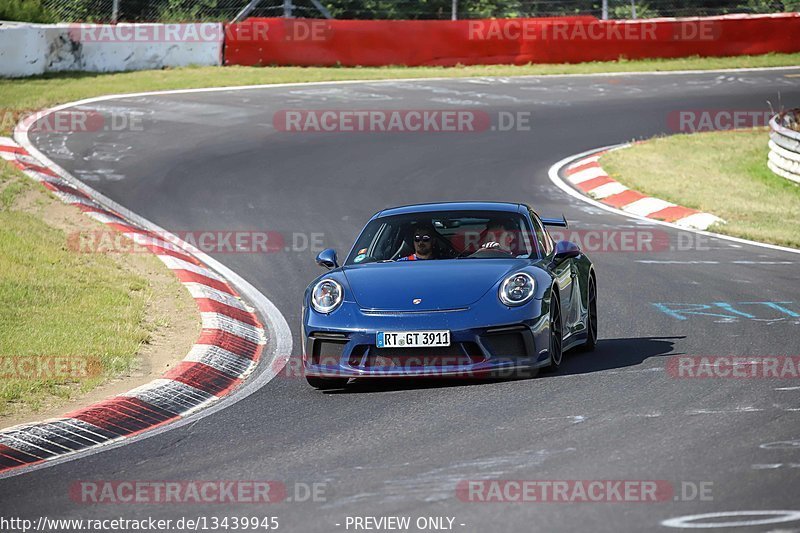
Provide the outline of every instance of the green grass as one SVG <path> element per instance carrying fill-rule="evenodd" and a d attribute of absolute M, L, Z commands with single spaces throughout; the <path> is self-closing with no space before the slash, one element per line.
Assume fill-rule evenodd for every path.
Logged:
<path fill-rule="evenodd" d="M 0 333 L 0 357 L 19 358 L 62 356 L 87 361 L 90 368 L 99 363 L 101 372 L 81 378 L 62 376 L 53 379 L 30 376 L 11 377 L 4 375 L 0 381 L 0 415 L 27 409 L 36 409 L 49 397 L 65 397 L 91 389 L 112 375 L 129 370 L 142 343 L 147 341 L 149 332 L 145 324 L 146 303 L 150 296 L 147 281 L 129 273 L 108 257 L 97 254 L 82 254 L 69 249 L 65 233 L 46 224 L 36 215 L 15 209 L 15 204 L 28 189 L 40 187 L 4 163 L 0 163 Z M 7 369 L 9 360 L 0 360 L 0 368 Z"/>
<path fill-rule="evenodd" d="M 501 65 L 461 67 L 391 67 L 369 68 L 265 67 L 194 67 L 109 74 L 81 73 L 56 73 L 21 79 L 0 79 L 0 110 L 15 112 L 19 115 L 62 103 L 99 95 L 173 89 L 302 82 L 373 79 L 542 75 L 646 71 L 702 70 L 712 69 L 790 66 L 800 65 L 800 53 L 718 58 L 702 58 L 664 59 L 629 61 L 595 62 L 576 64 L 530 65 L 519 66 Z M 11 131 L 16 117 L 8 113 L 0 127 L 0 133 Z"/>
<path fill-rule="evenodd" d="M 9 169 L 7 171 L 4 163 L 0 165 L 4 168 L 0 170 L 0 212 L 9 210 L 19 196 L 32 187 L 31 183 Z"/>
<path fill-rule="evenodd" d="M 771 172 L 766 165 L 768 132 L 764 129 L 729 132 L 716 132 L 678 135 L 650 140 L 627 149 L 615 151 L 603 156 L 602 165 L 610 175 L 624 184 L 643 193 L 681 205 L 712 213 L 724 219 L 728 223 L 711 226 L 711 231 L 758 241 L 800 248 L 800 186 Z"/>

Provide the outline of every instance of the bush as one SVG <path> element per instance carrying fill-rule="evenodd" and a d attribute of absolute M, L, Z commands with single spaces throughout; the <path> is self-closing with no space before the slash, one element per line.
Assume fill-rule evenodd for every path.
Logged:
<path fill-rule="evenodd" d="M 0 20 L 39 23 L 51 23 L 59 21 L 56 14 L 41 4 L 41 0 L 2 0 L 0 3 Z"/>
<path fill-rule="evenodd" d="M 629 3 L 624 4 L 615 6 L 610 11 L 610 18 L 617 19 L 633 19 L 633 6 Z M 659 13 L 651 8 L 648 4 L 638 1 L 635 4 L 635 13 L 637 19 L 652 18 L 659 16 Z"/>
<path fill-rule="evenodd" d="M 227 8 L 227 11 L 219 5 L 217 0 L 167 0 L 161 3 L 158 13 L 158 20 L 164 22 L 204 21 L 214 20 L 229 20 L 239 10 Z"/>

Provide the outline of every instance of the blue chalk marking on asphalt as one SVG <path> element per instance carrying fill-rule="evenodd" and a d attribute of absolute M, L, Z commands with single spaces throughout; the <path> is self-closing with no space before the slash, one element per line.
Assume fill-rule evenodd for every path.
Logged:
<path fill-rule="evenodd" d="M 681 314 L 692 315 L 702 315 L 711 316 L 719 318 L 735 318 L 728 315 L 726 315 L 715 313 L 702 312 L 699 310 L 710 309 L 711 305 L 701 304 L 666 303 L 653 303 L 653 305 L 661 311 L 679 320 L 685 320 L 689 319 Z M 676 306 L 688 306 L 688 308 L 682 309 L 670 309 L 667 305 Z"/>
<path fill-rule="evenodd" d="M 800 314 L 790 310 L 778 304 L 791 304 L 794 302 L 741 302 L 742 305 L 754 304 L 755 305 L 764 305 L 777 310 L 786 314 L 791 317 L 796 318 L 800 317 Z"/>
<path fill-rule="evenodd" d="M 757 320 L 760 318 L 755 315 L 736 309 L 733 304 L 726 302 L 713 302 L 709 304 L 693 303 L 671 303 L 662 302 L 658 303 L 652 303 L 658 310 L 678 320 L 687 320 L 691 318 L 685 315 L 695 315 L 708 316 L 730 320 L 741 318 Z M 784 306 L 794 302 L 766 302 L 737 302 L 735 305 L 739 306 L 744 305 L 762 305 L 768 308 L 773 309 L 791 318 L 799 318 L 800 314 Z M 713 309 L 715 311 L 718 309 L 725 312 L 725 314 L 718 312 L 708 312 Z"/>
<path fill-rule="evenodd" d="M 715 302 L 712 304 L 722 309 L 743 317 L 748 318 L 752 319 L 757 317 L 756 316 L 746 313 L 737 310 L 732 307 L 731 304 L 724 302 Z"/>

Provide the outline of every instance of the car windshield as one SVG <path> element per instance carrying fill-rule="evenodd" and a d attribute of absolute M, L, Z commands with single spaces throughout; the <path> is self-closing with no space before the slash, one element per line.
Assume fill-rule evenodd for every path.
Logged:
<path fill-rule="evenodd" d="M 468 259 L 523 258 L 540 256 L 536 240 L 531 237 L 531 232 L 526 219 L 518 213 L 502 211 L 441 211 L 381 217 L 371 221 L 364 229 L 345 264 L 352 265 L 379 262 L 409 261 L 435 259 Z"/>

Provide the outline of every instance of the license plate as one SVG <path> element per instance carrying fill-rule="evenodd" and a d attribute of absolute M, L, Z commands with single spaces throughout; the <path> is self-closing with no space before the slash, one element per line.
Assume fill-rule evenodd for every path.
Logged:
<path fill-rule="evenodd" d="M 387 332 L 378 332 L 376 336 L 376 345 L 378 348 L 401 347 L 415 348 L 420 347 L 445 347 L 450 346 L 450 330 L 441 330 L 439 331 L 409 331 Z"/>

